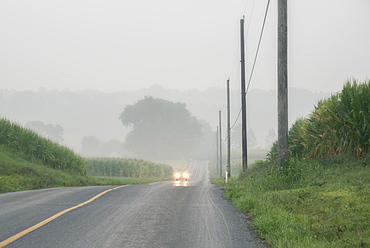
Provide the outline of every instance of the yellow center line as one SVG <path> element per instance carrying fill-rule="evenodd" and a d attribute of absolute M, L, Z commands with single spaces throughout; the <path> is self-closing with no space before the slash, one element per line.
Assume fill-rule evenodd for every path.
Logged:
<path fill-rule="evenodd" d="M 0 248 L 1 248 L 13 242 L 18 239 L 35 230 L 43 226 L 61 216 L 68 212 L 83 206 L 95 200 L 108 192 L 124 187 L 129 185 L 122 185 L 124 186 L 119 186 L 111 189 L 105 190 L 107 191 L 102 192 L 88 200 L 82 203 L 72 207 L 64 210 L 34 225 L 5 240 L 1 242 L 0 243 Z"/>

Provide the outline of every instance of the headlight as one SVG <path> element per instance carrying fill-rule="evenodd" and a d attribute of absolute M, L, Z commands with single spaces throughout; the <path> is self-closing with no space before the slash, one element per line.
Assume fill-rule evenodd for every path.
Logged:
<path fill-rule="evenodd" d="M 180 176 L 180 173 L 175 173 L 175 178 L 180 178 L 181 174 Z"/>
<path fill-rule="evenodd" d="M 183 177 L 186 178 L 188 178 L 189 174 L 187 173 L 183 173 Z"/>

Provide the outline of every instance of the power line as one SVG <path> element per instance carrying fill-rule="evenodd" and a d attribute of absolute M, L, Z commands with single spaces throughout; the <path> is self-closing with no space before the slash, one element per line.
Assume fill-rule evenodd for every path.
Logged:
<path fill-rule="evenodd" d="M 251 72 L 248 82 L 248 85 L 245 93 L 247 93 L 249 89 L 251 81 L 253 75 L 256 62 L 260 46 L 264 29 L 266 21 L 268 11 L 270 3 L 270 0 L 268 0 L 268 1 L 264 17 L 264 19 L 262 27 L 260 34 L 259 40 L 255 56 Z"/>
<path fill-rule="evenodd" d="M 270 0 L 268 0 L 264 17 L 264 19 L 260 34 L 259 40 L 255 56 L 251 73 L 250 77 L 248 81 L 248 84 L 246 92 L 248 92 L 253 74 L 257 58 L 261 42 L 266 20 L 269 7 L 270 3 Z M 247 29 L 247 33 L 248 33 L 250 25 L 255 2 L 255 0 L 254 0 L 252 5 L 252 9 Z M 233 129 L 239 119 L 242 108 L 240 108 L 237 117 L 234 122 L 230 129 Z M 235 54 L 235 56 L 232 68 L 230 74 L 231 74 L 234 68 L 237 54 L 238 49 Z M 244 12 L 246 12 L 248 1 L 247 1 Z M 240 69 L 238 66 L 238 71 L 237 75 L 239 75 Z M 234 88 L 236 88 L 235 86 L 237 82 L 236 80 L 235 83 Z M 233 98 L 233 93 L 232 96 L 231 98 Z M 239 47 L 239 43 L 238 41 L 238 45 Z"/>
<path fill-rule="evenodd" d="M 236 92 L 237 84 L 238 86 L 238 82 L 236 79 L 233 87 L 233 91 L 231 97 L 231 102 L 233 100 L 235 92 Z M 236 78 L 240 77 L 239 76 L 240 71 L 240 67 L 238 67 L 238 70 L 236 74 Z"/>
<path fill-rule="evenodd" d="M 238 120 L 240 116 L 240 114 L 242 110 L 242 108 L 240 108 L 238 115 L 235 121 L 231 127 L 230 129 L 233 129 L 236 124 L 236 123 Z"/>
<path fill-rule="evenodd" d="M 240 41 L 238 40 L 237 46 L 235 50 L 235 54 L 234 58 L 233 63 L 230 74 L 229 73 L 230 77 L 229 75 L 230 78 L 232 74 L 234 70 L 234 69 L 237 59 L 239 48 L 239 43 Z"/>
<path fill-rule="evenodd" d="M 244 12 L 242 13 L 245 13 L 247 8 L 248 4 L 249 1 L 247 0 L 244 8 Z"/>
<path fill-rule="evenodd" d="M 250 26 L 252 17 L 253 16 L 253 12 L 254 8 L 255 0 L 253 0 L 253 2 L 250 16 L 249 17 L 249 21 L 248 26 L 246 32 L 246 36 L 248 36 Z M 246 8 L 244 11 L 245 14 L 246 10 Z"/>

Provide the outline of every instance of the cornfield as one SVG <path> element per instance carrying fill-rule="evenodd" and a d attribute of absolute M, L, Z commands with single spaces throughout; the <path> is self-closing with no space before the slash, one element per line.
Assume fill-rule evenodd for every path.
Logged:
<path fill-rule="evenodd" d="M 370 81 L 359 84 L 355 80 L 347 82 L 342 91 L 325 100 L 321 100 L 307 119 L 298 119 L 289 132 L 289 151 L 291 156 L 299 158 L 307 158 L 331 156 L 342 154 L 351 154 L 358 157 L 366 157 L 369 151 L 370 145 Z M 276 159 L 277 149 L 277 143 L 275 143 L 269 154 L 270 159 Z"/>
<path fill-rule="evenodd" d="M 92 158 L 87 160 L 87 171 L 89 175 L 94 176 L 105 176 L 126 177 L 145 178 L 149 177 L 156 178 L 160 178 L 172 176 L 173 170 L 171 166 L 163 164 L 159 164 L 146 161 L 142 160 L 132 159 L 110 158 Z"/>
<path fill-rule="evenodd" d="M 87 173 L 85 169 L 86 163 L 85 159 L 77 155 L 70 149 L 53 142 L 50 140 L 42 137 L 33 131 L 26 129 L 19 125 L 3 118 L 0 118 L 0 144 L 7 147 L 13 151 L 28 155 L 40 161 L 47 166 L 67 172 L 78 173 L 83 175 Z"/>

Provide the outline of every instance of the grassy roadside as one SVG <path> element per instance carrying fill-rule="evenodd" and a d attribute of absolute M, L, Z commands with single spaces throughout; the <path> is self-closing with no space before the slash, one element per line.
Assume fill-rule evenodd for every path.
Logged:
<path fill-rule="evenodd" d="M 0 146 L 0 193 L 24 190 L 31 190 L 44 188 L 59 187 L 84 186 L 103 185 L 111 185 L 144 184 L 159 181 L 170 180 L 167 178 L 137 178 L 115 177 L 94 177 L 78 174 L 80 173 L 68 173 L 50 168 L 43 165 L 38 161 L 30 156 L 19 153 L 18 154 L 3 146 Z"/>
<path fill-rule="evenodd" d="M 273 247 L 370 247 L 370 159 L 359 160 L 346 156 L 340 156 L 335 158 L 320 160 L 309 160 L 291 163 L 290 167 L 283 170 L 271 165 L 265 161 L 259 161 L 243 175 L 239 179 L 234 178 L 230 180 L 225 191 L 225 196 L 233 201 L 234 205 L 241 211 L 249 214 L 253 220 L 252 224 L 256 231 Z M 215 183 L 222 184 L 222 180 L 216 180 Z"/>

